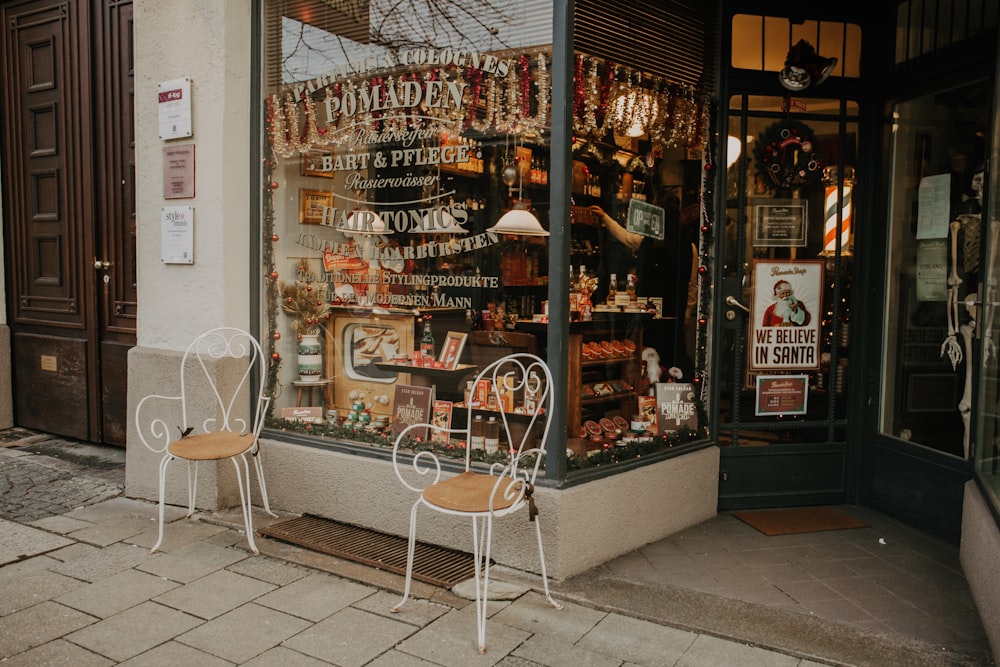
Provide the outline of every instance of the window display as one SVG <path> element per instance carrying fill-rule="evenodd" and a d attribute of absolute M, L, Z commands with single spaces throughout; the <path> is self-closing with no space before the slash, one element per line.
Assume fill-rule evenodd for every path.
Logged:
<path fill-rule="evenodd" d="M 575 303 L 570 348 L 573 369 L 566 405 L 572 416 L 568 439 L 580 440 L 590 422 L 615 424 L 612 438 L 601 438 L 601 450 L 638 438 L 629 428 L 641 390 L 652 396 L 655 387 L 641 384 L 640 349 L 650 347 L 673 373 L 662 378 L 697 382 L 693 329 L 699 291 L 699 242 L 704 215 L 699 193 L 711 165 L 701 158 L 709 108 L 699 91 L 589 56 L 577 57 L 573 193 L 550 192 L 551 35 L 518 14 L 496 16 L 499 31 L 469 17 L 457 33 L 430 30 L 394 41 L 373 32 L 361 39 L 356 26 L 324 3 L 272 3 L 283 15 L 268 20 L 269 43 L 282 43 L 281 53 L 271 50 L 264 69 L 273 74 L 264 101 L 263 217 L 264 330 L 271 339 L 271 427 L 338 439 L 384 444 L 419 394 L 421 414 L 455 420 L 479 389 L 465 386 L 478 369 L 512 351 L 531 351 L 544 358 L 565 346 L 548 329 L 550 197 L 574 197 L 572 228 Z M 530 411 L 531 396 L 513 395 L 486 410 Z M 403 26 L 387 15 L 386 21 L 404 33 L 421 29 Z M 621 286 L 609 297 L 610 274 Z M 536 11 L 544 2 L 525 0 Z M 571 455 L 586 458 L 586 446 Z"/>

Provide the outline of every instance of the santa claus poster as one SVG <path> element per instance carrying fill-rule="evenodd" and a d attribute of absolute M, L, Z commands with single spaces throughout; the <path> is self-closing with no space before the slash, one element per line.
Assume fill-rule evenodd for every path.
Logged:
<path fill-rule="evenodd" d="M 824 261 L 820 260 L 755 260 L 753 270 L 754 277 L 752 299 L 749 354 L 750 371 L 816 370 L 820 369 L 820 346 L 823 306 L 822 302 Z"/>

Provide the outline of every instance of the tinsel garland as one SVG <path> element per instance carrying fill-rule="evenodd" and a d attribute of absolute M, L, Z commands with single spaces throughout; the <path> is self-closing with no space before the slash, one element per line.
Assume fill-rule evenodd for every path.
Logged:
<path fill-rule="evenodd" d="M 576 456 L 568 457 L 567 470 L 577 470 L 634 460 L 693 441 L 704 436 L 687 427 L 667 435 L 652 437 L 647 440 L 630 442 L 624 445 L 605 448 L 586 457 Z M 394 447 L 395 438 L 372 432 L 360 431 L 333 424 L 322 423 L 316 424 L 275 418 L 268 421 L 268 426 L 285 432 L 324 437 L 346 442 L 353 442 L 388 448 Z M 429 451 L 441 457 L 462 460 L 466 457 L 465 446 L 408 438 L 400 445 L 403 449 L 413 452 Z M 503 451 L 491 454 L 479 449 L 471 451 L 471 460 L 489 465 L 509 462 L 509 455 Z"/>
<path fill-rule="evenodd" d="M 533 59 L 526 53 L 518 57 L 505 80 L 470 68 L 432 68 L 419 76 L 414 73 L 341 80 L 321 86 L 291 87 L 266 99 L 269 117 L 268 138 L 275 155 L 285 158 L 317 148 L 352 142 L 355 130 L 402 130 L 415 128 L 432 129 L 507 133 L 520 132 L 539 135 L 547 133 L 551 110 L 551 78 L 546 54 L 539 52 Z M 706 95 L 694 87 L 646 74 L 641 71 L 587 56 L 576 56 L 574 63 L 573 128 L 577 136 L 599 138 L 611 131 L 625 135 L 635 124 L 641 127 L 655 146 L 697 148 L 703 146 L 707 112 Z M 345 116 L 339 109 L 329 118 L 319 116 L 319 106 L 325 116 L 326 105 L 317 105 L 328 96 L 367 98 L 370 91 L 378 90 L 378 100 L 384 102 L 393 90 L 397 99 L 404 98 L 404 86 L 413 82 L 453 84 L 466 91 L 462 105 L 401 109 L 396 115 L 377 110 L 357 118 Z"/>

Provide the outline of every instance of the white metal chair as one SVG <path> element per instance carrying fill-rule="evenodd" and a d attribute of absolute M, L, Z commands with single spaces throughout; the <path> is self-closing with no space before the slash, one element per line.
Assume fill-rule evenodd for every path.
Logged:
<path fill-rule="evenodd" d="M 474 577 L 476 586 L 477 634 L 479 653 L 485 653 L 485 633 L 493 523 L 494 518 L 506 516 L 527 508 L 525 518 L 535 523 L 545 597 L 557 610 L 562 607 L 549 594 L 540 525 L 532 496 L 535 480 L 544 456 L 552 411 L 552 379 L 547 365 L 535 355 L 521 353 L 506 356 L 491 363 L 476 376 L 473 388 L 482 380 L 489 380 L 491 392 L 498 405 L 502 405 L 507 391 L 522 399 L 526 391 L 535 394 L 537 409 L 531 414 L 515 417 L 504 411 L 485 412 L 470 396 L 465 429 L 447 429 L 429 424 L 411 424 L 398 435 L 393 450 L 393 462 L 397 477 L 408 489 L 420 493 L 411 510 L 407 566 L 403 599 L 391 609 L 398 612 L 410 595 L 415 546 L 417 509 L 422 506 L 455 517 L 471 519 L 473 530 Z M 413 432 L 426 429 L 447 432 L 450 438 L 464 439 L 467 444 L 464 471 L 454 476 L 442 478 L 441 460 L 431 451 L 418 451 L 409 462 L 402 451 Z M 500 452 L 510 452 L 503 462 L 473 470 L 471 430 L 475 413 L 494 416 L 500 424 Z"/>
<path fill-rule="evenodd" d="M 268 500 L 259 451 L 259 435 L 270 398 L 264 395 L 263 381 L 266 373 L 266 361 L 259 344 L 251 334 L 240 329 L 223 327 L 207 331 L 193 341 L 183 355 L 180 370 L 180 396 L 148 395 L 136 406 L 135 420 L 140 440 L 153 452 L 163 454 L 159 467 L 158 485 L 159 497 L 159 534 L 150 554 L 158 549 L 163 539 L 166 470 L 169 463 L 176 458 L 188 461 L 188 519 L 194 514 L 197 489 L 197 468 L 200 461 L 232 460 L 235 467 L 248 543 L 255 554 L 259 553 L 253 537 L 248 453 L 253 457 L 265 510 L 273 516 Z M 168 410 L 174 405 L 169 417 L 155 410 Z M 252 385 L 257 380 L 261 386 L 255 391 Z M 178 424 L 168 423 L 179 416 Z"/>

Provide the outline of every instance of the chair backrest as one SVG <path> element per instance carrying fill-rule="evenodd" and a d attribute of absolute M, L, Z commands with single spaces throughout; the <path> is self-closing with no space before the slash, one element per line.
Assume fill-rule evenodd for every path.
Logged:
<path fill-rule="evenodd" d="M 264 381 L 267 370 L 266 359 L 258 342 L 251 334 L 238 328 L 222 327 L 206 331 L 193 341 L 185 351 L 180 370 L 182 415 L 184 428 L 193 427 L 196 433 L 224 430 L 259 434 L 269 398 L 264 395 Z"/>
<path fill-rule="evenodd" d="M 470 469 L 472 449 L 471 433 L 475 416 L 495 417 L 500 429 L 500 451 L 510 451 L 510 460 L 520 464 L 522 454 L 533 449 L 544 450 L 548 439 L 553 403 L 553 387 L 551 373 L 545 362 L 535 354 L 515 353 L 493 361 L 478 373 L 473 383 L 467 410 L 466 443 L 466 469 Z M 536 464 L 529 478 L 532 483 L 541 457 L 536 457 Z M 515 465 L 505 472 L 516 475 L 519 466 Z M 502 409 L 506 402 L 507 410 Z"/>

